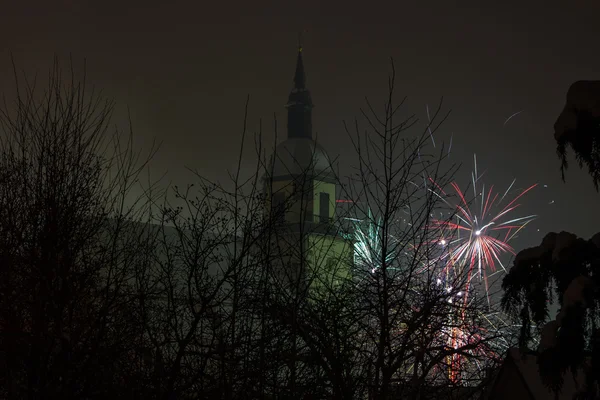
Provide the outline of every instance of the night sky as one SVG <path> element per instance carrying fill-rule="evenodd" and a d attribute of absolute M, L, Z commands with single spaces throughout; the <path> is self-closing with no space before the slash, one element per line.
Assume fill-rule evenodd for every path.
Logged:
<path fill-rule="evenodd" d="M 594 191 L 590 176 L 573 166 L 562 184 L 552 127 L 564 104 L 567 89 L 574 80 L 600 79 L 600 31 L 598 27 L 599 1 L 503 1 L 484 8 L 480 2 L 460 2 L 461 8 L 448 1 L 343 2 L 309 1 L 208 2 L 37 0 L 5 3 L 0 14 L 0 88 L 12 87 L 11 51 L 19 68 L 45 74 L 54 54 L 66 61 L 71 53 L 76 64 L 86 57 L 88 65 L 88 80 L 118 102 L 115 123 L 125 129 L 127 106 L 130 110 L 138 146 L 147 146 L 155 138 L 163 143 L 151 169 L 157 176 L 168 170 L 167 179 L 180 184 L 191 180 L 184 167 L 191 167 L 212 178 L 223 179 L 236 162 L 234 147 L 241 132 L 245 99 L 250 93 L 249 128 L 256 129 L 262 117 L 265 140 L 273 142 L 273 112 L 278 114 L 280 136 L 285 135 L 285 104 L 291 86 L 296 58 L 297 32 L 304 30 L 304 57 L 308 85 L 314 101 L 314 130 L 332 157 L 340 155 L 342 163 L 351 163 L 350 146 L 341 122 L 358 116 L 366 95 L 380 108 L 385 100 L 390 56 L 396 61 L 398 95 L 409 96 L 405 114 L 417 113 L 424 120 L 426 104 L 433 109 L 442 95 L 451 116 L 436 137 L 437 145 L 453 136 L 451 160 L 465 164 L 457 179 L 466 185 L 475 152 L 481 169 L 488 169 L 485 181 L 505 189 L 516 176 L 519 188 L 538 182 L 541 187 L 524 200 L 524 213 L 540 214 L 516 247 L 536 245 L 547 231 L 568 230 L 586 238 L 600 229 L 599 195 Z M 520 113 L 504 125 L 510 114 Z"/>

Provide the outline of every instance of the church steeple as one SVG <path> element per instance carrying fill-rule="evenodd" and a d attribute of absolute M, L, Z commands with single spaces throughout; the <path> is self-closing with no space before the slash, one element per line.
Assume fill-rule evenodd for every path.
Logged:
<path fill-rule="evenodd" d="M 294 86 L 289 96 L 286 107 L 288 110 L 288 117 L 287 126 L 288 138 L 312 138 L 312 110 L 313 106 L 310 93 L 306 88 L 306 79 L 302 56 L 302 47 L 299 43 L 294 82 Z"/>

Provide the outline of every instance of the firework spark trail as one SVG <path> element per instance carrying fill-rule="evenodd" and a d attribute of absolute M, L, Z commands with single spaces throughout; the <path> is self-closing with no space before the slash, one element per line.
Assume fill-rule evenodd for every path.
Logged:
<path fill-rule="evenodd" d="M 503 125 L 505 126 L 509 121 L 509 120 L 523 112 L 525 110 L 520 110 L 522 111 L 519 111 L 513 114 L 506 119 Z"/>
<path fill-rule="evenodd" d="M 437 332 L 435 343 L 446 351 L 444 361 L 437 368 L 444 368 L 450 381 L 456 383 L 461 381 L 463 373 L 472 367 L 481 370 L 482 366 L 478 359 L 499 359 L 504 352 L 509 347 L 509 343 L 503 336 L 504 330 L 508 325 L 499 317 L 497 311 L 487 314 L 475 308 L 471 308 L 472 304 L 466 305 L 460 301 L 467 293 L 450 288 L 445 288 L 450 296 L 447 300 L 452 306 L 448 316 L 448 321 Z M 440 286 L 446 286 L 439 278 L 436 285 Z M 475 324 L 476 320 L 481 322 Z"/>
<path fill-rule="evenodd" d="M 448 361 L 449 369 L 449 376 L 452 381 L 457 382 L 460 378 L 460 376 L 468 363 L 474 362 L 479 369 L 478 356 L 483 356 L 487 358 L 494 358 L 498 359 L 514 344 L 506 338 L 513 336 L 521 329 L 521 325 L 513 325 L 504 320 L 499 312 L 483 313 L 477 310 L 477 314 L 482 321 L 482 325 L 478 326 L 473 326 L 464 315 L 458 318 L 456 324 L 444 332 L 447 336 L 441 336 L 441 340 L 445 340 L 450 348 L 459 348 L 462 346 L 472 345 L 481 342 L 485 342 L 466 352 L 476 357 L 465 357 L 461 354 L 454 354 L 450 356 Z"/>
<path fill-rule="evenodd" d="M 434 148 L 436 147 L 435 142 L 431 128 L 431 121 L 429 109 L 428 104 L 426 104 L 426 110 L 428 121 L 428 123 L 427 128 L 431 138 Z"/>

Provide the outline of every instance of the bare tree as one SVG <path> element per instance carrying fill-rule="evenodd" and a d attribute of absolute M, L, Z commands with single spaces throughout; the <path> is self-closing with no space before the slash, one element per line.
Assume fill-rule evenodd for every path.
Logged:
<path fill-rule="evenodd" d="M 363 362 L 367 366 L 365 379 L 370 398 L 385 398 L 393 393 L 408 395 L 418 398 L 437 385 L 445 386 L 459 384 L 458 378 L 450 375 L 464 372 L 465 366 L 457 366 L 457 359 L 473 362 L 486 353 L 481 351 L 493 337 L 483 337 L 477 327 L 482 325 L 480 314 L 485 309 L 481 301 L 462 302 L 459 298 L 466 295 L 466 275 L 456 266 L 453 276 L 446 276 L 444 284 L 440 285 L 440 239 L 442 232 L 433 223 L 433 214 L 445 209 L 435 194 L 435 185 L 444 186 L 454 173 L 455 166 L 444 168 L 444 148 L 437 155 L 429 150 L 432 137 L 448 115 L 440 115 L 441 105 L 423 131 L 413 134 L 417 120 L 413 115 L 403 119 L 400 114 L 404 100 L 395 105 L 395 73 L 392 62 L 392 73 L 389 80 L 388 95 L 382 115 L 378 115 L 367 100 L 367 110 L 362 112 L 368 126 L 368 133 L 363 134 L 357 121 L 349 131 L 357 156 L 356 171 L 343 186 L 345 197 L 352 200 L 351 214 L 360 216 L 371 229 L 370 238 L 363 238 L 362 249 L 355 271 L 360 278 L 357 287 L 360 292 L 360 305 L 355 314 L 363 316 L 360 336 Z M 463 340 L 450 346 L 452 332 L 460 329 Z"/>
<path fill-rule="evenodd" d="M 114 103 L 105 100 L 86 85 L 85 78 L 78 80 L 72 67 L 65 77 L 56 60 L 48 78 L 48 85 L 40 91 L 35 83 L 23 78 L 15 71 L 17 94 L 14 102 L 5 103 L 0 112 L 2 135 L 0 146 L 0 162 L 2 173 L 0 180 L 0 223 L 2 271 L 0 328 L 2 361 L 1 384 L 8 398 L 83 398 L 114 396 L 124 389 L 124 382 L 138 373 L 129 366 L 130 350 L 135 347 L 138 333 L 127 284 L 135 267 L 143 267 L 148 261 L 143 255 L 144 240 L 123 230 L 125 223 L 142 217 L 139 210 L 144 210 L 144 199 L 131 197 L 131 189 L 148 160 L 132 149 L 132 141 L 120 142 L 120 133 L 111 134 L 107 131 Z"/>

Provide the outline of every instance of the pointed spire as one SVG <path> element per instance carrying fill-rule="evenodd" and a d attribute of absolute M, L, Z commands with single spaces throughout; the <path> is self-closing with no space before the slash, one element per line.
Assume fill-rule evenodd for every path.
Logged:
<path fill-rule="evenodd" d="M 302 31 L 298 35 L 298 53 L 295 73 L 294 80 L 294 88 L 299 89 L 305 89 L 306 80 L 302 56 Z"/>
<path fill-rule="evenodd" d="M 289 138 L 312 138 L 312 121 L 311 110 L 313 106 L 310 93 L 306 88 L 306 79 L 302 56 L 301 36 L 299 35 L 298 51 L 296 67 L 294 78 L 294 85 L 288 98 L 288 102 L 286 106 L 288 110 L 288 122 L 287 127 Z"/>
<path fill-rule="evenodd" d="M 299 46 L 295 73 L 294 80 L 294 89 L 305 89 L 306 78 L 303 64 L 302 53 L 302 48 L 303 47 Z"/>

